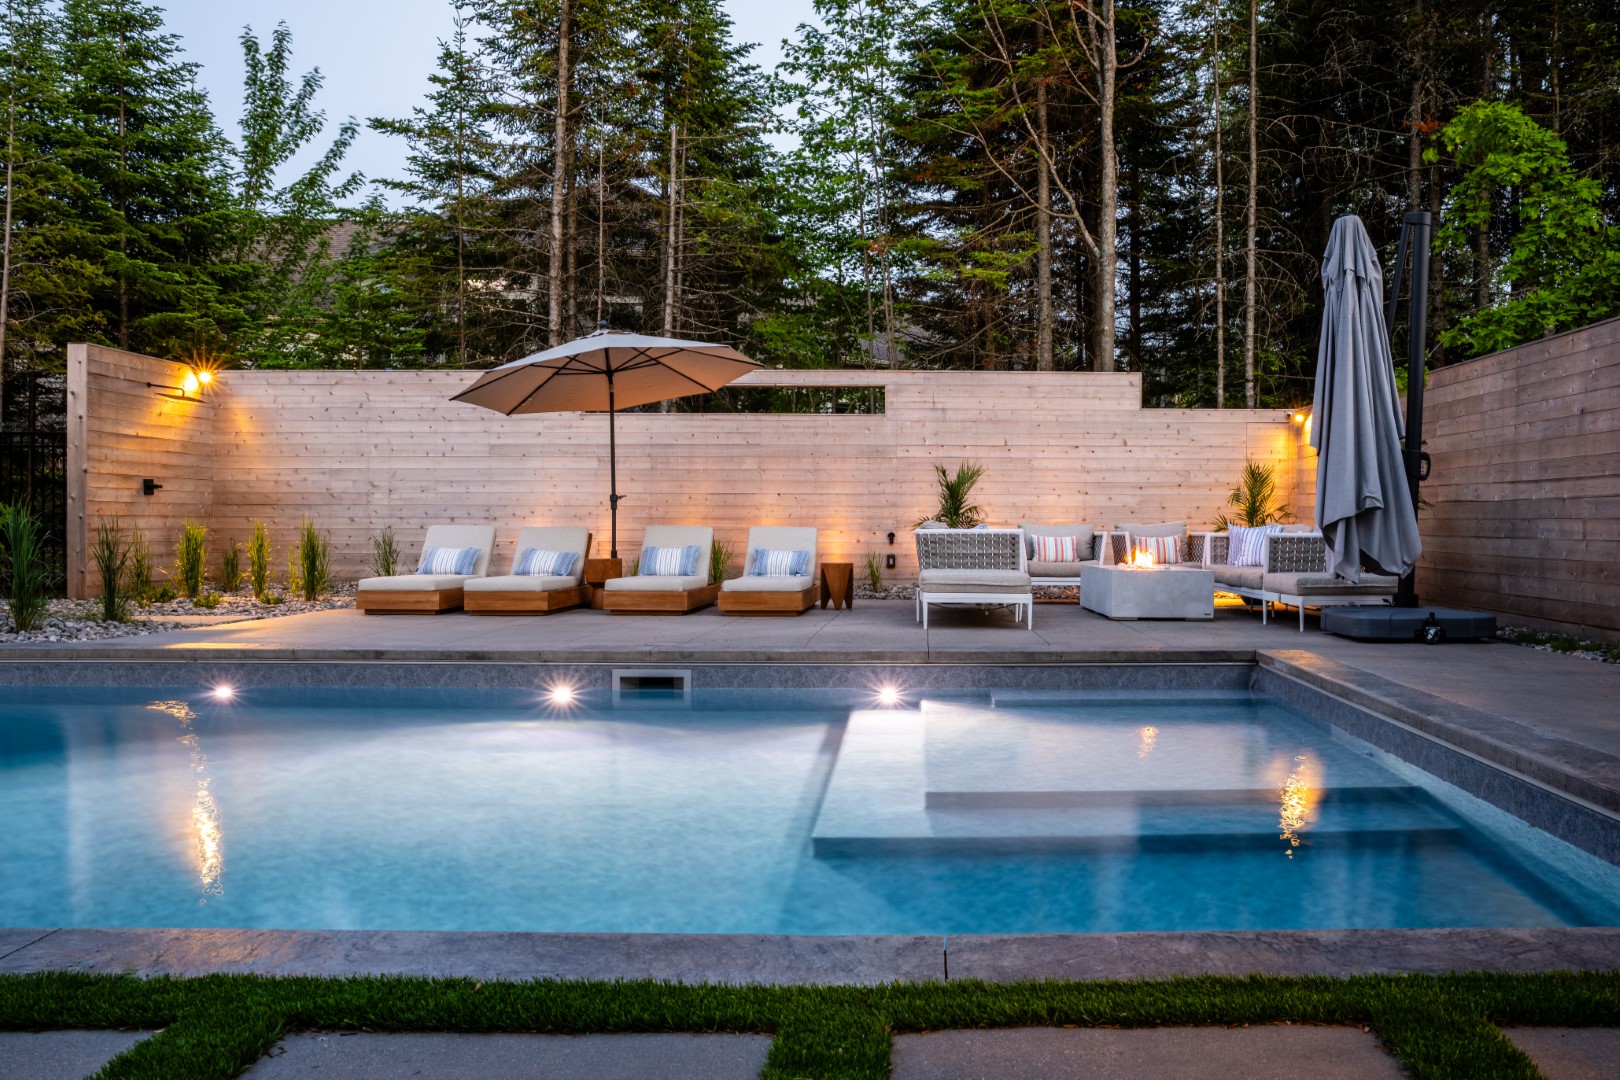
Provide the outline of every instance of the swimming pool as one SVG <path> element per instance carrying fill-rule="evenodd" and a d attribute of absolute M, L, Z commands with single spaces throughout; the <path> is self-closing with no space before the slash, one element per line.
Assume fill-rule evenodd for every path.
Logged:
<path fill-rule="evenodd" d="M 0 926 L 130 926 L 837 934 L 1039 932 L 1376 927 L 1613 925 L 1620 922 L 1620 871 L 1267 696 L 1236 690 L 1163 693 L 961 690 L 911 692 L 891 704 L 864 690 L 695 690 L 689 700 L 618 701 L 595 691 L 561 704 L 539 690 L 241 689 L 230 701 L 187 689 L 10 688 L 0 716 Z"/>

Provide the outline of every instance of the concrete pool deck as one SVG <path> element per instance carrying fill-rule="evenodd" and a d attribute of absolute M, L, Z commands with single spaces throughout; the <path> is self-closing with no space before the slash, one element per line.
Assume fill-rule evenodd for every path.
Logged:
<path fill-rule="evenodd" d="M 617 616 L 582 609 L 546 617 L 368 617 L 348 609 L 263 620 L 190 627 L 156 635 L 89 643 L 0 646 L 0 682 L 92 684 L 141 668 L 171 682 L 235 672 L 273 683 L 304 664 L 327 669 L 328 685 L 367 681 L 366 668 L 409 669 L 408 683 L 461 686 L 496 673 L 533 680 L 534 665 L 795 665 L 796 672 L 852 665 L 911 665 L 919 673 L 961 664 L 1008 670 L 1028 666 L 1252 665 L 1285 685 L 1318 689 L 1458 755 L 1505 769 L 1620 837 L 1620 667 L 1496 642 L 1428 646 L 1359 643 L 1230 609 L 1218 609 L 1215 622 L 1113 622 L 1073 605 L 1039 604 L 1034 632 L 1013 626 L 1010 616 L 941 610 L 926 632 L 915 622 L 910 601 L 858 601 L 853 611 L 813 610 L 796 619 L 729 619 L 712 610 L 677 618 Z M 659 978 L 689 981 L 812 983 L 958 978 L 1112 978 L 1211 973 L 1344 974 L 1399 971 L 1620 969 L 1620 929 L 1433 930 L 842 938 L 664 935 L 370 933 L 334 931 L 0 930 L 0 972 L 63 970 L 188 974 L 228 971 L 292 974 L 389 973 L 486 977 Z"/>

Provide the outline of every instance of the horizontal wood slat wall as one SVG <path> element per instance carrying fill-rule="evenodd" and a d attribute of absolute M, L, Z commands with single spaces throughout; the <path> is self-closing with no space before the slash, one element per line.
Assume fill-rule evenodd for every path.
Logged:
<path fill-rule="evenodd" d="M 1620 640 L 1620 318 L 1432 372 L 1425 393 L 1425 447 L 1432 457 L 1431 479 L 1422 487 L 1427 506 L 1419 518 L 1425 545 L 1417 578 L 1420 596 L 1438 603 L 1497 611 L 1518 624 Z"/>
<path fill-rule="evenodd" d="M 860 563 L 867 553 L 897 555 L 896 582 L 916 576 L 910 526 L 935 508 L 933 463 L 981 462 L 987 470 L 975 496 L 996 524 L 1187 520 L 1201 526 L 1221 510 L 1247 456 L 1278 464 L 1281 487 L 1298 515 L 1309 519 L 1310 497 L 1297 495 L 1315 465 L 1301 460 L 1301 433 L 1282 410 L 1143 410 L 1139 374 L 814 371 L 761 370 L 738 383 L 757 386 L 883 386 L 887 412 L 875 415 L 630 413 L 618 418 L 621 557 L 635 559 L 646 523 L 709 524 L 740 553 L 750 525 L 815 524 L 822 558 Z M 169 559 L 180 521 L 206 512 L 212 563 L 223 541 L 245 541 L 256 519 L 271 529 L 278 572 L 303 515 L 331 534 L 334 573 L 348 579 L 365 573 L 372 537 L 388 524 L 411 559 L 431 523 L 492 523 L 499 527 L 494 565 L 505 570 L 520 526 L 575 522 L 592 528 L 596 555 L 606 555 L 609 540 L 606 415 L 571 413 L 507 417 L 447 400 L 475 377 L 473 372 L 230 371 L 222 373 L 205 406 L 183 405 L 198 434 L 176 425 L 181 415 L 127 391 L 156 362 L 114 354 L 126 373 L 114 373 L 104 350 L 91 350 L 92 453 L 87 502 L 91 518 L 115 517 L 165 531 L 157 555 Z M 144 503 L 129 479 L 154 474 L 166 488 Z"/>

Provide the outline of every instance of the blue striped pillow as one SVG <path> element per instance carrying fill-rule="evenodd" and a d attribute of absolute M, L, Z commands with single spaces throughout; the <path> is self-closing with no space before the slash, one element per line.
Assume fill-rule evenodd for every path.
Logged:
<path fill-rule="evenodd" d="M 643 550 L 638 567 L 638 576 L 694 576 L 697 571 L 697 563 L 702 551 L 698 544 L 677 548 L 648 547 Z"/>
<path fill-rule="evenodd" d="M 1266 537 L 1282 530 L 1279 525 L 1265 525 L 1256 527 L 1246 527 L 1232 526 L 1229 530 L 1228 565 L 1237 566 L 1261 566 L 1265 549 Z"/>
<path fill-rule="evenodd" d="M 748 576 L 807 576 L 810 554 L 807 550 L 781 550 L 755 549 L 748 572 Z"/>
<path fill-rule="evenodd" d="M 521 552 L 513 572 L 516 576 L 569 576 L 577 557 L 577 552 L 563 552 L 530 548 Z"/>
<path fill-rule="evenodd" d="M 424 549 L 416 574 L 472 576 L 482 549 L 476 547 L 460 548 L 438 547 L 428 547 Z"/>

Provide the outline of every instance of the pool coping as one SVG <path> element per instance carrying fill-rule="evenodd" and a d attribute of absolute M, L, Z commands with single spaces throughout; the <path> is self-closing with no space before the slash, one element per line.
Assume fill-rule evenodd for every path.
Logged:
<path fill-rule="evenodd" d="M 620 934 L 496 932 L 152 929 L 0 929 L 0 974 L 70 971 L 84 973 L 196 977 L 219 973 L 294 976 L 389 975 L 513 980 L 580 979 L 776 985 L 851 985 L 972 979 L 988 981 L 1129 979 L 1208 975 L 1351 976 L 1369 974 L 1620 970 L 1620 928 L 1498 928 L 993 935 L 889 935 L 849 936 Z"/>

